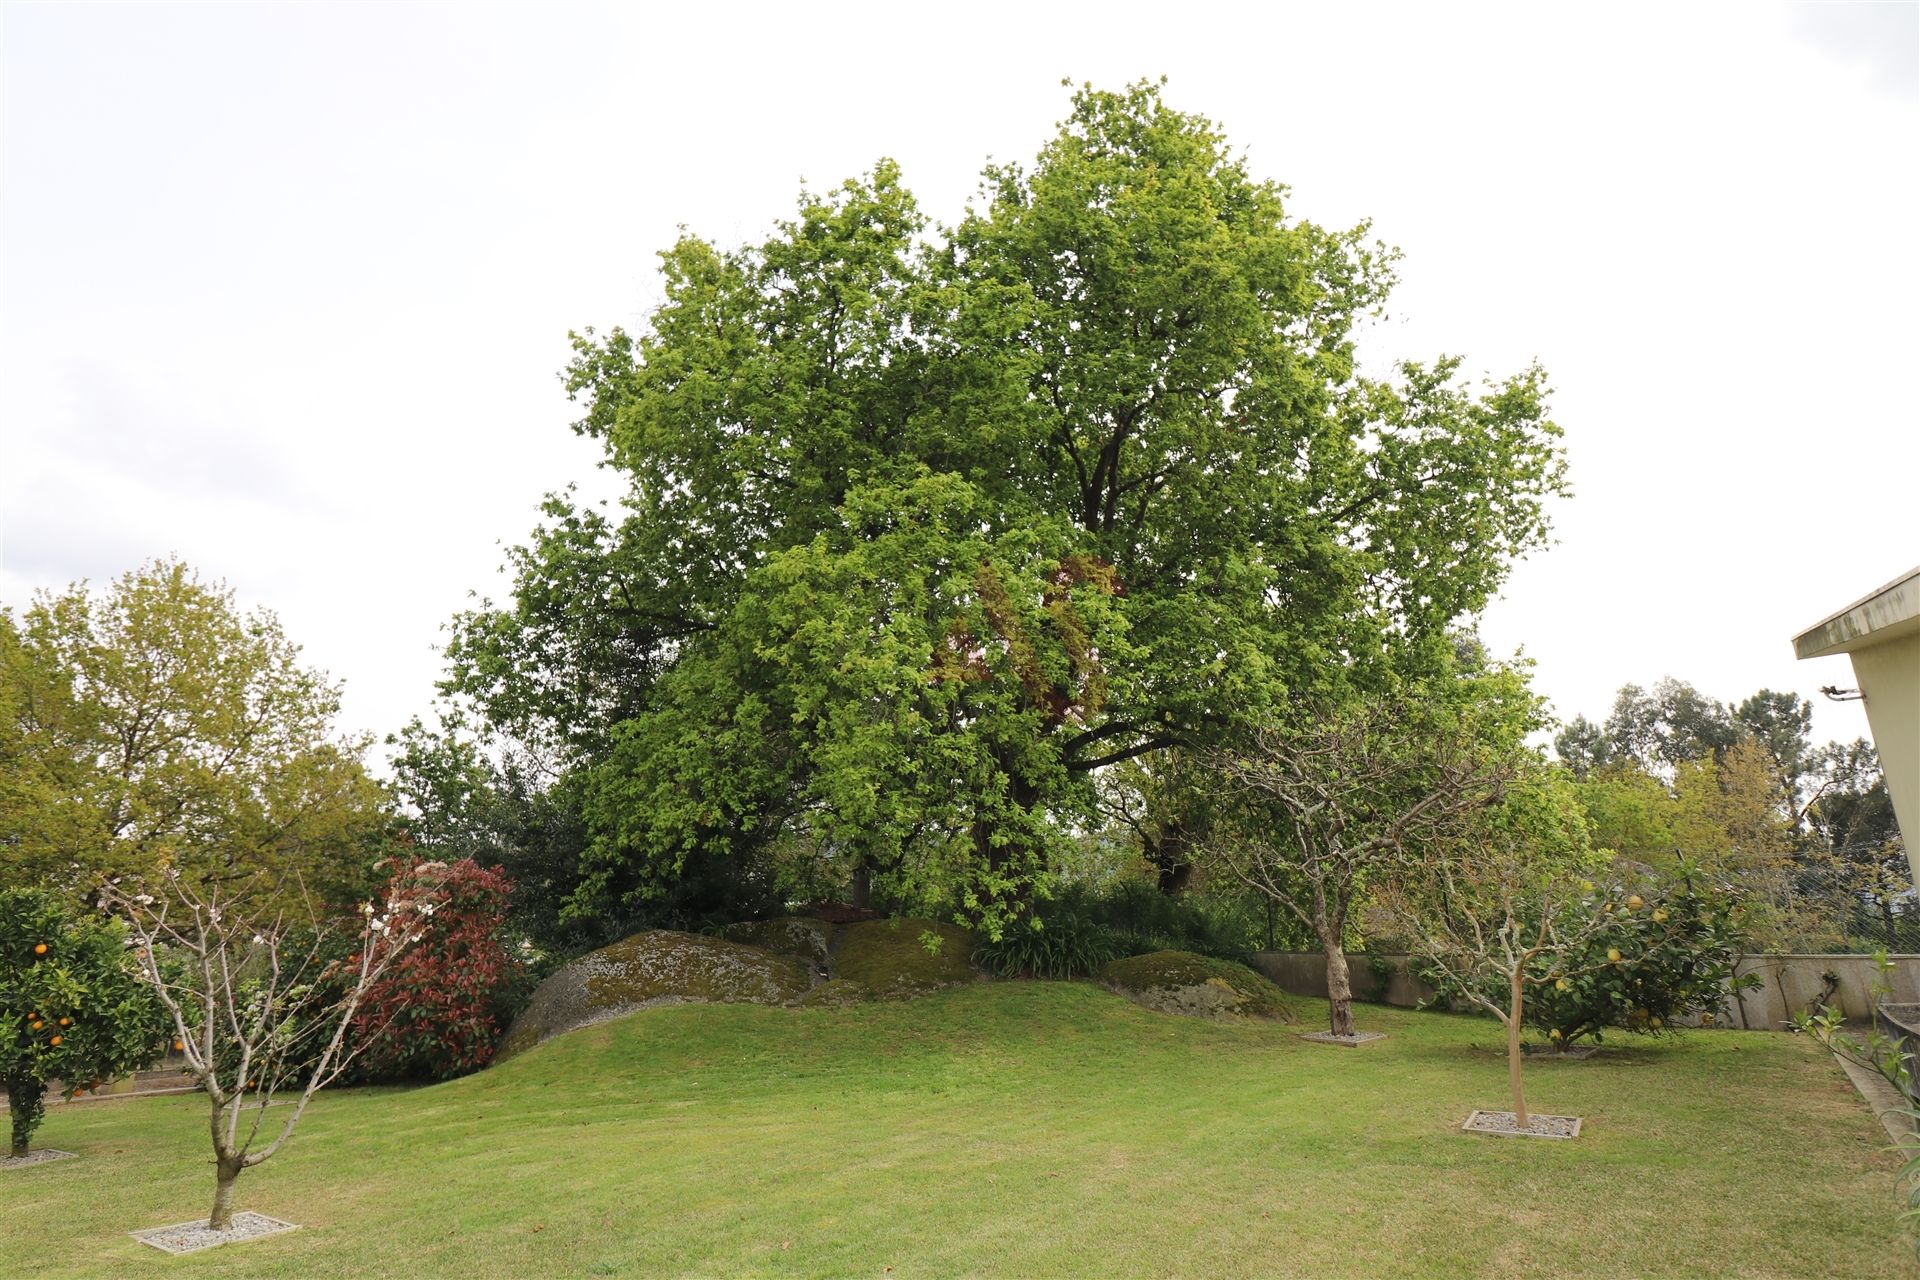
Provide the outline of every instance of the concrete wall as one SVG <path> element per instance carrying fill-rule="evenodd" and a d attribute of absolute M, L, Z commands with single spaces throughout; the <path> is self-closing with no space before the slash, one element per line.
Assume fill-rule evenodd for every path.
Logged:
<path fill-rule="evenodd" d="M 1730 996 L 1715 1018 L 1721 1026 L 1759 1030 L 1782 1030 L 1796 1013 L 1808 1012 L 1820 998 L 1842 1010 L 1850 1021 L 1868 1021 L 1871 1017 L 1870 987 L 1874 974 L 1871 956 L 1847 955 L 1761 955 L 1742 959 L 1737 972 L 1758 975 L 1761 988 L 1743 994 L 1737 1002 Z M 1434 996 L 1431 988 L 1407 975 L 1407 956 L 1382 956 L 1393 968 L 1384 990 L 1365 953 L 1351 953 L 1347 956 L 1355 998 L 1410 1008 Z M 1324 998 L 1326 994 L 1324 958 L 1318 953 L 1259 952 L 1253 966 L 1291 994 Z M 1920 1003 L 1920 955 L 1893 956 L 1892 1001 Z"/>
<path fill-rule="evenodd" d="M 1381 957 L 1394 967 L 1383 993 L 1380 979 L 1372 970 L 1369 956 L 1363 953 L 1347 953 L 1351 984 L 1356 999 L 1411 1008 L 1432 998 L 1435 993 L 1431 987 L 1408 975 L 1405 955 L 1390 955 Z M 1326 998 L 1325 958 L 1318 952 L 1303 953 L 1265 951 L 1254 954 L 1254 967 L 1290 994 Z"/>

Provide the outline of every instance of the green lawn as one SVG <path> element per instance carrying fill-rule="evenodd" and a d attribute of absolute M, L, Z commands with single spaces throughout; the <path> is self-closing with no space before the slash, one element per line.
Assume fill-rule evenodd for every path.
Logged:
<path fill-rule="evenodd" d="M 303 1223 L 294 1234 L 171 1260 L 128 1239 L 126 1231 L 205 1215 L 212 1185 L 202 1101 L 186 1096 L 52 1108 L 40 1139 L 86 1158 L 0 1174 L 0 1276 L 647 1276 L 665 1274 L 1112 1276 L 1885 1276 L 1913 1274 L 1897 1229 L 1884 1133 L 1818 1048 L 1787 1036 L 1724 1032 L 1618 1045 L 1589 1062 L 1529 1064 L 1536 1108 L 1585 1115 L 1587 1133 L 1574 1144 L 1474 1137 L 1457 1131 L 1467 1109 L 1505 1106 L 1501 1031 L 1488 1021 L 1365 1006 L 1361 1024 L 1392 1036 L 1358 1051 L 1303 1043 L 1281 1025 L 1216 1025 L 1156 1015 L 1085 984 L 999 983 L 908 1002 L 800 1011 L 746 1006 L 663 1007 L 563 1037 L 487 1073 L 435 1088 L 343 1092 L 319 1100 L 284 1153 L 242 1178 L 238 1205 Z"/>

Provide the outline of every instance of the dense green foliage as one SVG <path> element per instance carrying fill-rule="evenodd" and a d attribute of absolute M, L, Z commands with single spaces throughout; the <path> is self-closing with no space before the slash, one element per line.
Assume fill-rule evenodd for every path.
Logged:
<path fill-rule="evenodd" d="M 1816 746 L 1811 739 L 1811 707 L 1794 695 L 1763 689 L 1737 704 L 1722 703 L 1670 678 L 1647 690 L 1630 684 L 1619 691 L 1612 714 L 1599 726 L 1578 716 L 1555 738 L 1559 757 L 1578 778 L 1595 843 L 1636 864 L 1672 870 L 1676 854 L 1733 884 L 1751 910 L 1745 926 L 1758 948 L 1784 951 L 1910 950 L 1920 945 L 1920 918 L 1913 915 L 1912 878 L 1877 753 L 1866 740 Z"/>
<path fill-rule="evenodd" d="M 990 165 L 978 204 L 953 228 L 930 229 L 892 164 L 815 196 L 760 246 L 729 251 L 689 236 L 663 254 L 666 300 L 642 331 L 581 336 L 569 385 L 586 407 L 579 425 L 632 485 L 616 513 L 550 498 L 546 522 L 512 556 L 514 599 L 459 621 L 449 689 L 476 702 L 492 728 L 553 753 L 578 775 L 586 840 L 567 902 L 575 918 L 617 914 L 719 864 L 748 884 L 772 881 L 782 859 L 830 863 L 843 883 L 881 883 L 895 900 L 956 909 L 994 934 L 1019 914 L 1093 804 L 1091 774 L 1139 754 L 1214 741 L 1331 685 L 1365 685 L 1444 653 L 1447 628 L 1484 605 L 1514 557 L 1540 542 L 1562 467 L 1538 369 L 1475 391 L 1451 359 L 1373 380 L 1355 372 L 1355 326 L 1385 301 L 1393 259 L 1357 229 L 1331 232 L 1290 214 L 1281 187 L 1252 175 L 1208 120 L 1169 109 L 1146 83 L 1116 93 L 1085 90 L 1033 166 Z"/>
<path fill-rule="evenodd" d="M 1676 1031 L 1681 1018 L 1704 1015 L 1710 1020 L 1729 998 L 1729 992 L 1759 985 L 1753 974 L 1735 981 L 1735 963 L 1745 947 L 1737 899 L 1728 887 L 1692 878 L 1661 886 L 1648 886 L 1637 894 L 1622 886 L 1600 889 L 1568 909 L 1593 912 L 1596 896 L 1607 926 L 1584 936 L 1579 954 L 1560 960 L 1568 978 L 1531 987 L 1525 1020 L 1563 1049 L 1587 1037 L 1599 1040 L 1610 1027 L 1647 1035 Z"/>
<path fill-rule="evenodd" d="M 80 913 L 59 895 L 44 891 L 0 888 L 0 1086 L 8 1096 L 11 1125 L 10 1154 L 22 1157 L 42 1117 L 48 1081 L 60 1080 L 69 1096 L 151 1065 L 165 1049 L 165 1012 L 129 963 L 124 944 L 125 930 L 112 921 Z"/>
<path fill-rule="evenodd" d="M 1693 872 L 1669 880 L 1585 881 L 1564 897 L 1516 892 L 1481 918 L 1492 951 L 1497 951 L 1491 925 L 1510 931 L 1525 983 L 1524 1025 L 1545 1033 L 1553 1047 L 1565 1050 L 1585 1039 L 1601 1040 L 1609 1028 L 1653 1035 L 1678 1032 L 1680 1019 L 1704 1015 L 1710 1023 L 1734 992 L 1758 985 L 1752 974 L 1735 979 L 1736 962 L 1746 946 L 1742 920 L 1746 913 L 1733 889 Z M 1420 977 L 1435 988 L 1442 1007 L 1475 1003 L 1484 1008 L 1505 1006 L 1510 996 L 1511 956 L 1489 954 L 1484 964 L 1415 962 Z M 1447 882 L 1454 894 L 1472 893 L 1476 887 L 1456 873 Z M 1455 920 L 1451 935 L 1458 941 L 1470 932 Z M 1552 927 L 1541 928 L 1541 910 L 1552 913 Z"/>
<path fill-rule="evenodd" d="M 225 587 L 204 583 L 178 561 L 162 560 L 125 574 L 102 593 L 82 585 L 39 597 L 18 621 L 0 612 L 0 844 L 7 846 L 0 884 L 55 888 L 83 898 L 104 875 L 149 874 L 170 866 L 201 876 L 244 877 L 298 897 L 301 890 L 351 900 L 367 889 L 385 819 L 381 794 L 359 764 L 362 744 L 333 733 L 339 690 L 298 662 L 298 650 L 268 612 L 240 613 Z"/>
<path fill-rule="evenodd" d="M 986 939 L 974 952 L 974 962 L 989 973 L 1002 978 L 1027 977 L 1046 979 L 1065 979 L 1090 976 L 1114 959 L 1121 946 L 1112 933 L 1079 914 L 1050 910 L 1043 916 L 1033 914 L 1008 926 L 997 939 Z"/>

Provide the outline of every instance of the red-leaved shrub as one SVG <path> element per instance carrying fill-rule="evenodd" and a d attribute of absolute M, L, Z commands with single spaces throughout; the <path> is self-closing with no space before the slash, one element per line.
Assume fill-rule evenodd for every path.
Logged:
<path fill-rule="evenodd" d="M 423 927 L 423 936 L 369 989 L 350 1032 L 359 1047 L 355 1075 L 365 1079 L 447 1079 L 477 1070 L 489 1064 L 502 1031 L 497 1012 L 502 993 L 515 979 L 519 962 L 504 943 L 502 932 L 514 883 L 504 874 L 465 859 L 449 864 L 412 859 L 397 863 L 386 896 L 434 885 L 439 897 Z"/>

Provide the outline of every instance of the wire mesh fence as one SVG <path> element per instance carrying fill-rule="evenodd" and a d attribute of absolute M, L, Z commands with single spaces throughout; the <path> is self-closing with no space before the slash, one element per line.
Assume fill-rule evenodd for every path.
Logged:
<path fill-rule="evenodd" d="M 1847 858 L 1826 854 L 1801 855 L 1772 864 L 1742 868 L 1730 878 L 1748 911 L 1746 924 L 1752 950 L 1783 953 L 1865 953 L 1878 950 L 1902 954 L 1920 953 L 1920 899 L 1904 856 L 1896 844 L 1889 850 L 1876 850 L 1871 857 Z"/>

